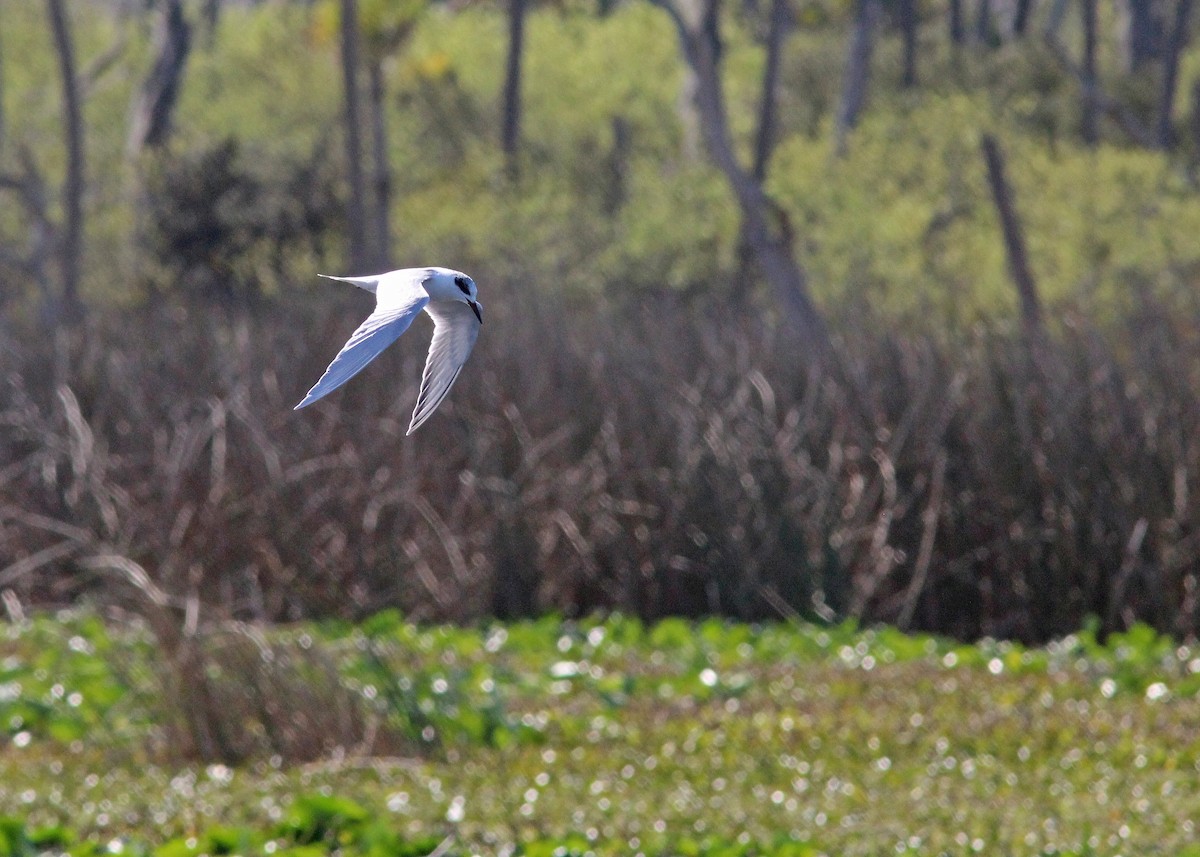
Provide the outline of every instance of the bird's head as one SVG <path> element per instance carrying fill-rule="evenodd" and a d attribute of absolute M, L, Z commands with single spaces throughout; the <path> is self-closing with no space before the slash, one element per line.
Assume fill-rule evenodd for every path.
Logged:
<path fill-rule="evenodd" d="M 469 276 L 457 271 L 437 270 L 426 284 L 427 289 L 432 297 L 441 300 L 456 300 L 467 304 L 482 324 L 482 305 L 478 300 L 478 291 L 475 283 Z"/>

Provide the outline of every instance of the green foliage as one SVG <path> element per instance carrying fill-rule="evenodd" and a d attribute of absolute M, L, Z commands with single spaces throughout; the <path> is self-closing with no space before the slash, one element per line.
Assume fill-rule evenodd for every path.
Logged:
<path fill-rule="evenodd" d="M 0 734 L 20 748 L 35 740 L 47 739 L 67 744 L 84 740 L 115 739 L 146 728 L 146 719 L 130 711 L 130 704 L 139 694 L 139 676 L 122 670 L 119 661 L 113 658 L 114 644 L 104 623 L 95 615 L 83 614 L 54 622 L 42 616 L 24 625 L 9 625 L 0 636 Z M 138 645 L 130 638 L 123 643 L 141 656 Z"/>
<path fill-rule="evenodd" d="M 294 261 L 304 259 L 302 273 L 309 276 L 311 260 L 321 258 L 335 227 L 340 225 L 326 147 L 319 147 L 302 163 L 284 163 L 244 153 L 236 138 L 229 138 L 209 149 L 163 160 L 147 157 L 145 251 L 152 284 L 192 299 L 205 299 L 218 303 L 246 302 L 274 292 L 296 276 Z"/>
<path fill-rule="evenodd" d="M 899 43 L 881 37 L 871 106 L 844 159 L 831 154 L 829 124 L 840 88 L 843 44 L 851 3 L 803 3 L 784 58 L 779 149 L 770 177 L 817 295 L 834 316 L 867 305 L 901 317 L 959 325 L 1012 310 L 1014 302 L 978 149 L 980 131 L 996 131 L 1010 153 L 1010 170 L 1034 265 L 1046 301 L 1088 306 L 1106 314 L 1128 309 L 1130 282 L 1178 297 L 1199 262 L 1191 238 L 1199 227 L 1188 176 L 1159 154 L 1124 147 L 1118 134 L 1091 152 L 1078 145 L 1079 87 L 1034 39 L 995 50 L 951 51 L 940 36 L 923 40 L 920 89 L 896 90 Z M 404 44 L 385 66 L 389 155 L 394 183 L 395 259 L 436 260 L 507 279 L 532 279 L 571 293 L 631 295 L 663 287 L 722 292 L 737 269 L 738 214 L 723 179 L 705 162 L 684 158 L 676 108 L 682 73 L 671 22 L 649 2 L 626 3 L 602 17 L 587 6 L 539 7 L 530 14 L 525 69 L 522 176 L 516 184 L 503 179 L 495 128 L 505 44 L 499 7 L 363 3 L 364 28 L 382 53 Z M 340 176 L 340 114 L 335 3 L 227 6 L 213 38 L 199 39 L 188 67 L 166 169 L 187 169 L 188 161 L 232 139 L 260 165 L 257 190 L 269 201 L 298 192 L 293 178 L 317 151 Z M 127 247 L 138 223 L 123 152 L 125 111 L 148 50 L 148 31 L 89 9 L 75 13 L 84 62 L 121 37 L 128 43 L 121 68 L 88 94 L 90 293 L 110 300 L 140 265 Z M 36 49 L 9 71 L 5 98 L 20 109 L 14 136 L 29 143 L 53 136 L 57 117 L 45 88 L 53 69 L 40 17 L 23 8 L 6 16 L 15 38 L 37 30 Z M 763 57 L 760 20 L 749 14 L 729 15 L 723 57 L 732 129 L 745 159 L 753 137 Z M 213 276 L 246 291 L 274 263 L 276 281 L 305 280 L 324 250 L 296 241 L 274 262 L 244 242 L 230 241 Z M 62 172 L 56 146 L 37 146 L 51 179 Z M 21 223 L 0 211 L 0 235 L 23 242 Z M 1184 77 L 1200 63 L 1193 49 L 1184 56 Z M 628 142 L 618 146 L 613 123 L 620 123 Z M 328 198 L 319 208 L 331 214 L 340 206 Z"/>
<path fill-rule="evenodd" d="M 584 855 L 639 851 L 647 855 L 937 855 L 987 851 L 1033 855 L 1189 854 L 1197 797 L 1192 785 L 1200 753 L 1191 725 L 1198 692 L 1194 653 L 1141 626 L 1101 641 L 1089 630 L 1037 650 L 986 640 L 975 646 L 883 628 L 670 620 L 648 625 L 620 615 L 569 621 L 554 617 L 474 628 L 417 625 L 392 612 L 353 626 L 337 624 L 263 630 L 264 642 L 280 652 L 301 636 L 336 660 L 346 685 L 359 687 L 372 644 L 384 652 L 396 677 L 461 672 L 492 681 L 512 717 L 540 724 L 539 741 L 503 743 L 459 731 L 435 753 L 402 759 L 343 756 L 299 767 L 264 759 L 241 766 L 160 764 L 136 747 L 157 727 L 151 697 L 138 696 L 138 732 L 129 746 L 105 736 L 109 721 L 98 723 L 83 744 L 46 732 L 0 753 L 0 856 L 132 854 L 141 857 L 274 853 L 295 857 L 454 854 Z M 158 657 L 139 631 L 107 626 L 87 614 L 36 618 L 7 637 L 8 654 L 83 635 L 94 646 L 55 666 L 65 683 L 89 660 L 134 670 Z M 612 676 L 624 681 L 624 697 L 616 701 L 603 684 Z M 1135 794 L 1142 810 L 1125 813 L 1123 798 Z M 113 712 L 88 697 L 79 709 Z"/>
<path fill-rule="evenodd" d="M 826 142 L 795 136 L 780 144 L 772 185 L 795 219 L 795 228 L 816 287 L 833 306 L 863 302 L 914 318 L 932 311 L 939 317 L 966 323 L 1015 305 L 1015 294 L 1005 269 L 1004 251 L 979 152 L 979 131 L 992 125 L 991 109 L 982 98 L 962 95 L 927 101 L 898 115 L 873 114 L 865 118 L 845 159 L 831 162 Z M 1090 152 L 1070 147 L 1051 149 L 1013 133 L 1004 137 L 1017 206 L 1028 241 L 1032 269 L 1047 300 L 1127 312 L 1131 301 L 1130 281 L 1153 279 L 1160 293 L 1178 292 L 1187 281 L 1157 274 L 1200 264 L 1190 237 L 1200 228 L 1192 189 L 1185 176 L 1156 154 L 1102 146 Z"/>
<path fill-rule="evenodd" d="M 333 846 L 362 827 L 369 818 L 368 811 L 349 799 L 318 795 L 309 795 L 298 798 L 293 804 L 288 816 L 281 825 L 280 832 L 298 844 L 302 845 L 320 843 Z"/>

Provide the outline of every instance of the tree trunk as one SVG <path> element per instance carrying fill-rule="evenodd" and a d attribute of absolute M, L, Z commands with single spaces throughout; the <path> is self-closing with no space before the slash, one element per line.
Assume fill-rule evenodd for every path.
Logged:
<path fill-rule="evenodd" d="M 1018 0 L 1014 14 L 1012 28 L 1013 35 L 1017 37 L 1023 37 L 1026 33 L 1033 5 L 1033 0 Z"/>
<path fill-rule="evenodd" d="M 7 133 L 7 116 L 5 108 L 6 97 L 5 92 L 5 55 L 3 39 L 3 32 L 0 32 L 0 163 L 3 163 L 3 156 Z M 0 0 L 0 20 L 3 20 L 3 0 Z"/>
<path fill-rule="evenodd" d="M 519 173 L 518 158 L 522 104 L 521 95 L 521 81 L 525 23 L 527 0 L 509 0 L 509 40 L 503 94 L 502 136 L 501 141 L 507 169 L 510 176 L 514 177 Z"/>
<path fill-rule="evenodd" d="M 676 26 L 686 64 L 694 71 L 697 83 L 696 104 L 704 139 L 710 155 L 729 183 L 737 201 L 743 221 L 743 233 L 776 296 L 782 310 L 807 347 L 809 359 L 822 363 L 835 354 L 825 321 L 810 297 L 804 272 L 794 259 L 785 237 L 776 234 L 771 227 L 772 203 L 752 176 L 740 166 L 734 153 L 719 73 L 719 41 L 717 37 L 717 0 L 655 0 L 671 17 Z"/>
<path fill-rule="evenodd" d="M 1049 12 L 1047 13 L 1046 20 L 1043 31 L 1043 35 L 1047 40 L 1058 41 L 1059 37 L 1059 31 L 1068 11 L 1068 0 L 1052 0 Z"/>
<path fill-rule="evenodd" d="M 1097 86 L 1096 57 L 1097 16 L 1096 0 L 1080 0 L 1084 43 L 1082 69 L 1084 95 L 1082 101 L 1082 136 L 1086 145 L 1093 146 L 1098 142 L 1098 119 L 1097 99 L 1093 96 Z"/>
<path fill-rule="evenodd" d="M 865 102 L 869 80 L 870 66 L 873 49 L 873 32 L 878 14 L 877 0 L 858 0 L 856 19 L 850 39 L 841 98 L 836 117 L 835 128 L 835 149 L 840 156 L 845 153 L 848 134 L 856 125 Z"/>
<path fill-rule="evenodd" d="M 765 179 L 768 164 L 774 146 L 776 133 L 777 95 L 782 48 L 790 22 L 790 13 L 787 0 L 772 0 L 770 21 L 766 48 L 767 52 L 764 72 L 752 171 L 753 178 L 761 184 Z"/>
<path fill-rule="evenodd" d="M 975 39 L 979 44 L 989 45 L 993 43 L 994 24 L 991 0 L 978 0 L 977 13 L 975 28 Z"/>
<path fill-rule="evenodd" d="M 1048 33 L 1045 44 L 1062 68 L 1070 74 L 1079 84 L 1084 98 L 1092 101 L 1096 110 L 1106 116 L 1125 132 L 1129 137 L 1143 147 L 1152 148 L 1154 144 L 1153 134 L 1141 124 L 1140 120 L 1128 107 L 1103 91 L 1093 76 L 1090 80 L 1083 68 L 1073 60 L 1062 43 Z"/>
<path fill-rule="evenodd" d="M 1125 37 L 1129 70 L 1133 72 L 1140 71 L 1147 63 L 1161 58 L 1163 43 L 1163 21 L 1158 7 L 1160 0 L 1126 0 L 1128 15 L 1128 22 Z"/>
<path fill-rule="evenodd" d="M 949 37 L 952 44 L 957 45 L 963 44 L 965 40 L 965 34 L 963 22 L 962 0 L 949 0 L 948 7 L 948 23 Z"/>
<path fill-rule="evenodd" d="M 681 159 L 688 163 L 695 163 L 701 155 L 701 122 L 697 109 L 697 102 L 699 85 L 695 71 L 685 64 L 682 70 L 680 89 L 675 103 L 681 132 L 680 153 Z"/>
<path fill-rule="evenodd" d="M 918 31 L 919 19 L 917 5 L 917 0 L 898 0 L 898 12 L 903 41 L 903 69 L 901 82 L 903 87 L 908 88 L 914 87 L 917 83 L 917 65 Z"/>
<path fill-rule="evenodd" d="M 181 0 L 165 0 L 154 36 L 155 61 L 143 85 L 133 112 L 127 148 L 130 154 L 135 154 L 146 148 L 162 147 L 167 142 L 171 129 L 171 117 L 177 101 L 180 83 L 191 45 L 191 28 L 184 15 Z"/>
<path fill-rule="evenodd" d="M 357 0 L 341 0 L 341 54 L 344 89 L 344 99 L 347 166 L 350 188 L 347 203 L 347 218 L 349 254 L 348 265 L 352 273 L 365 273 L 371 259 L 365 227 L 365 186 L 361 132 L 358 74 L 360 51 Z"/>
<path fill-rule="evenodd" d="M 202 8 L 201 15 L 205 28 L 211 37 L 215 32 L 219 22 L 222 0 L 204 0 Z"/>
<path fill-rule="evenodd" d="M 375 265 L 378 270 L 390 270 L 391 260 L 391 241 L 390 220 L 391 186 L 386 120 L 386 102 L 382 58 L 374 58 L 369 65 L 369 98 L 371 107 L 372 145 L 374 164 L 373 187 L 374 212 L 373 216 Z"/>
<path fill-rule="evenodd" d="M 82 307 L 79 297 L 79 278 L 82 248 L 84 220 L 82 201 L 85 181 L 84 133 L 73 43 L 70 30 L 70 23 L 62 0 L 47 0 L 47 7 L 59 66 L 62 88 L 65 140 L 67 151 L 66 177 L 63 192 L 64 210 L 60 252 L 62 287 L 60 307 L 51 310 L 52 318 L 71 324 L 82 318 Z"/>
<path fill-rule="evenodd" d="M 1191 103 L 1189 123 L 1193 147 L 1200 152 L 1200 79 L 1193 81 L 1191 92 Z"/>
<path fill-rule="evenodd" d="M 24 272 L 37 286 L 41 295 L 41 311 L 43 321 L 48 328 L 58 325 L 60 301 L 57 295 L 58 286 L 49 270 L 57 252 L 56 239 L 58 232 L 49 215 L 49 194 L 43 177 L 30 150 L 22 145 L 16 150 L 22 171 L 15 173 L 0 173 L 0 189 L 13 192 L 17 196 L 30 224 L 29 250 L 23 255 L 12 253 L 0 245 L 0 262 Z"/>
<path fill-rule="evenodd" d="M 1180 56 L 1186 41 L 1192 0 L 1177 0 L 1176 14 L 1163 61 L 1163 75 L 1157 122 L 1156 139 L 1158 148 L 1165 151 L 1170 149 L 1173 144 L 1172 119 Z"/>
<path fill-rule="evenodd" d="M 608 160 L 608 180 L 605 184 L 603 197 L 602 210 L 609 216 L 615 215 L 625 203 L 627 198 L 628 172 L 628 165 L 632 142 L 632 125 L 624 116 L 618 114 L 611 118 L 613 141 Z"/>
<path fill-rule="evenodd" d="M 1042 328 L 1042 313 L 1038 291 L 1029 263 L 1025 242 L 1020 223 L 1012 198 L 1012 193 L 1005 176 L 1004 160 L 997 141 L 989 134 L 984 134 L 981 140 L 981 146 L 986 162 L 990 189 L 1000 219 L 1006 250 L 1009 271 L 1019 294 L 1022 322 L 1027 332 L 1039 336 Z"/>

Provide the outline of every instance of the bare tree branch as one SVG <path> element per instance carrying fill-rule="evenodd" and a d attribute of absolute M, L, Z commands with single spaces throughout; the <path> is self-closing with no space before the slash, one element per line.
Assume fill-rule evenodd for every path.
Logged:
<path fill-rule="evenodd" d="M 1022 320 L 1027 330 L 1039 334 L 1042 326 L 1042 313 L 1038 291 L 1029 263 L 1027 251 L 1021 225 L 1012 198 L 1012 193 L 1005 176 L 1003 157 L 996 139 L 991 134 L 983 134 L 981 145 L 987 166 L 990 189 L 1001 223 L 1006 248 L 1009 270 L 1019 294 Z"/>
<path fill-rule="evenodd" d="M 790 23 L 790 13 L 787 0 L 772 0 L 768 34 L 766 62 L 764 71 L 757 132 L 755 142 L 752 176 L 760 183 L 765 180 L 769 160 L 775 143 L 778 83 L 783 45 Z"/>
<path fill-rule="evenodd" d="M 77 552 L 80 548 L 79 543 L 72 539 L 68 539 L 28 555 L 14 562 L 0 570 L 0 586 L 8 586 L 17 581 L 22 577 L 52 563 L 65 558 Z"/>
<path fill-rule="evenodd" d="M 48 211 L 49 199 L 44 179 L 28 146 L 22 145 L 18 148 L 18 159 L 21 165 L 21 172 L 17 174 L 0 174 L 0 190 L 10 190 L 17 194 L 29 223 L 30 235 L 28 248 L 24 256 L 5 251 L 0 257 L 1 262 L 24 273 L 34 281 L 41 293 L 43 311 L 51 317 L 57 301 L 54 295 L 54 285 L 48 272 L 50 258 L 57 244 L 57 225 L 51 221 Z"/>
<path fill-rule="evenodd" d="M 917 605 L 925 589 L 931 564 L 943 499 L 947 461 L 947 455 L 944 448 L 938 451 L 935 459 L 928 502 L 921 516 L 922 533 L 915 562 L 913 575 L 896 622 L 899 627 L 906 630 L 910 629 Z"/>
<path fill-rule="evenodd" d="M 729 183 L 738 203 L 743 221 L 743 233 L 784 311 L 800 334 L 814 359 L 821 361 L 835 352 L 823 317 L 810 298 L 805 272 L 795 260 L 784 237 L 772 230 L 770 213 L 776 209 L 754 177 L 740 166 L 734 153 L 719 72 L 719 41 L 717 27 L 719 0 L 652 0 L 655 4 L 666 11 L 676 27 L 685 61 L 694 70 L 697 82 L 696 101 L 706 145 L 710 155 Z"/>
<path fill-rule="evenodd" d="M 123 32 L 109 48 L 92 59 L 81 72 L 79 82 L 82 99 L 86 99 L 104 76 L 115 67 L 128 48 L 128 39 Z"/>
<path fill-rule="evenodd" d="M 65 140 L 67 151 L 67 173 L 63 189 L 64 219 L 60 251 L 62 286 L 60 307 L 52 313 L 58 321 L 75 322 L 82 317 L 82 308 L 79 297 L 79 279 L 82 249 L 84 218 L 82 202 L 85 178 L 82 113 L 69 18 L 62 0 L 47 0 L 47 10 L 53 34 L 59 66 L 62 89 Z"/>
<path fill-rule="evenodd" d="M 80 565 L 91 570 L 116 572 L 141 593 L 155 606 L 161 608 L 173 606 L 173 599 L 156 585 L 142 566 L 126 556 L 108 553 L 102 553 L 94 556 L 86 557 L 80 560 Z"/>
<path fill-rule="evenodd" d="M 1081 67 L 1073 61 L 1067 50 L 1058 39 L 1048 34 L 1045 41 L 1052 54 L 1062 67 L 1075 78 L 1082 90 L 1084 99 L 1091 99 L 1097 108 L 1107 116 L 1133 140 L 1144 147 L 1153 148 L 1155 144 L 1154 136 L 1126 106 L 1105 93 L 1094 79 L 1089 79 Z"/>

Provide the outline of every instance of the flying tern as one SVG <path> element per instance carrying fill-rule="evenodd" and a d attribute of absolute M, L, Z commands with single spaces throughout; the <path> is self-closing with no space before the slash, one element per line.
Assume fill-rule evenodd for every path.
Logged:
<path fill-rule="evenodd" d="M 435 327 L 412 420 L 406 434 L 411 435 L 438 407 L 457 378 L 477 339 L 482 323 L 482 305 L 477 298 L 477 286 L 470 277 L 458 271 L 436 267 L 402 269 L 376 275 L 357 277 L 320 276 L 352 284 L 376 295 L 376 308 L 351 336 L 321 377 L 295 409 L 309 405 L 346 383 L 407 330 L 419 312 L 423 309 L 432 317 Z"/>

